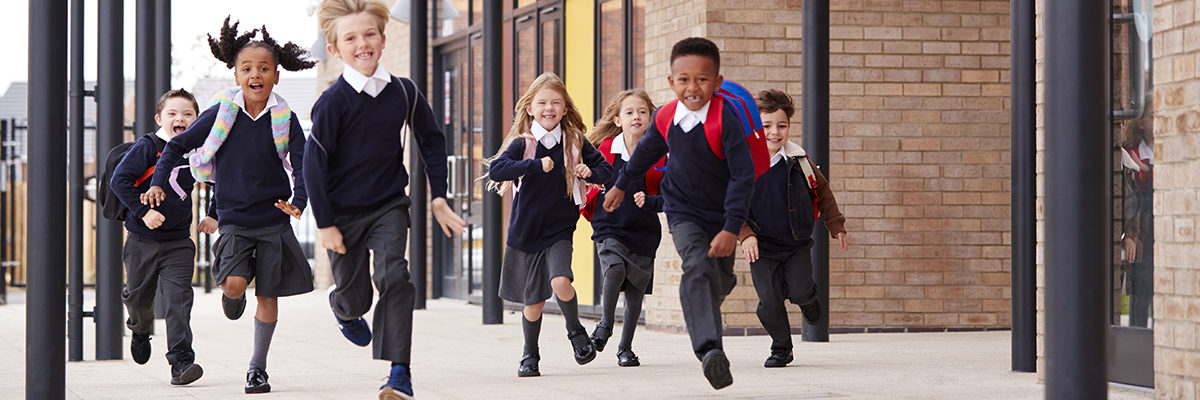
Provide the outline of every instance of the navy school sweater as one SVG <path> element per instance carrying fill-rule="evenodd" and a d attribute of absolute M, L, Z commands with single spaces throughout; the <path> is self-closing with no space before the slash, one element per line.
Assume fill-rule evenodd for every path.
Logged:
<path fill-rule="evenodd" d="M 631 185 L 625 193 L 625 199 L 618 208 L 611 213 L 604 210 L 602 204 L 596 204 L 592 218 L 593 240 L 599 242 L 607 238 L 615 238 L 636 254 L 648 257 L 654 257 L 661 240 L 661 226 L 657 213 L 662 211 L 663 201 L 661 196 L 646 195 L 644 207 L 638 207 L 633 198 L 635 193 L 645 190 L 643 181 Z M 620 154 L 614 154 L 613 171 L 621 171 L 626 163 Z M 617 173 L 605 182 L 605 189 L 611 189 L 617 180 Z M 597 203 L 604 202 L 602 196 Z"/>
<path fill-rule="evenodd" d="M 140 194 L 148 190 L 151 185 L 150 179 L 146 179 L 139 185 L 134 185 L 149 167 L 156 166 L 159 157 L 157 147 L 151 138 L 143 136 L 137 139 L 114 169 L 110 186 L 118 198 L 127 208 L 124 226 L 130 232 L 146 239 L 157 241 L 165 241 L 189 238 L 192 219 L 192 201 L 190 195 L 181 199 L 175 195 L 171 195 L 155 209 L 164 216 L 164 223 L 156 229 L 150 230 L 141 219 L 152 208 L 140 202 Z M 191 174 L 181 171 L 177 180 L 178 184 L 190 194 L 195 182 Z M 185 162 L 181 160 L 176 166 Z"/>
<path fill-rule="evenodd" d="M 255 121 L 243 111 L 239 111 L 227 138 L 215 155 L 213 163 L 215 184 L 214 193 L 219 224 L 253 228 L 272 226 L 289 223 L 290 216 L 275 207 L 275 201 L 292 199 L 291 204 L 304 211 L 307 200 L 302 172 L 305 137 L 295 112 L 291 116 L 291 127 L 288 142 L 290 163 L 293 167 L 294 189 L 290 183 L 288 175 L 276 150 L 271 131 L 271 119 L 268 112 Z M 174 137 L 166 146 L 158 162 L 151 184 L 162 188 L 168 198 L 176 195 L 167 182 L 172 166 L 180 164 L 184 154 L 203 145 L 214 123 L 219 106 L 213 106 L 201 113 L 194 123 L 184 132 Z M 178 175 L 191 174 L 186 170 L 179 170 Z"/>
<path fill-rule="evenodd" d="M 561 141 L 550 149 L 539 144 L 533 159 L 524 160 L 525 141 L 519 139 L 513 141 L 490 165 L 488 178 L 494 181 L 515 181 L 521 177 L 521 188 L 514 196 L 506 244 L 526 253 L 536 253 L 561 240 L 569 240 L 573 234 L 580 215 L 579 208 L 567 192 L 563 166 L 563 145 Z M 612 174 L 612 168 L 589 142 L 584 141 L 580 157 L 582 162 L 591 168 L 592 174 L 586 181 L 598 184 L 606 182 Z M 549 172 L 543 172 L 541 157 L 550 157 L 555 167 Z"/>
<path fill-rule="evenodd" d="M 359 213 L 376 209 L 396 197 L 404 195 L 410 177 L 405 168 L 402 130 L 411 107 L 406 98 L 406 92 L 416 103 L 412 124 L 413 136 L 421 154 L 429 184 L 431 198 L 445 197 L 447 186 L 446 139 L 429 105 L 410 80 L 393 77 L 376 98 L 356 91 L 343 78 L 339 78 L 321 94 L 312 109 L 311 145 L 305 149 L 305 177 L 316 223 L 322 228 L 334 225 L 334 215 Z"/>
<path fill-rule="evenodd" d="M 807 223 L 807 228 L 798 227 L 809 233 L 798 239 L 793 238 L 789 215 L 788 196 L 789 163 L 785 160 L 781 160 L 759 177 L 755 184 L 754 194 L 748 217 L 758 225 L 756 233 L 760 249 L 765 252 L 777 253 L 793 250 L 810 245 L 813 241 L 810 237 L 813 226 L 813 207 L 799 207 L 795 212 L 802 214 L 799 219 Z"/>
<path fill-rule="evenodd" d="M 705 136 L 703 124 L 697 124 L 688 132 L 684 132 L 677 124 L 671 123 L 667 141 L 658 130 L 657 125 L 652 123 L 639 143 L 630 160 L 621 171 L 615 186 L 626 191 L 644 179 L 645 172 L 670 150 L 666 169 L 659 191 L 664 198 L 663 209 L 671 225 L 685 220 L 696 224 L 714 237 L 721 229 L 737 235 L 747 216 L 747 211 L 754 188 L 755 172 L 752 157 L 739 121 L 732 109 L 725 107 L 722 113 L 722 136 L 725 160 L 719 159 L 712 151 Z M 650 119 L 655 120 L 660 107 Z"/>

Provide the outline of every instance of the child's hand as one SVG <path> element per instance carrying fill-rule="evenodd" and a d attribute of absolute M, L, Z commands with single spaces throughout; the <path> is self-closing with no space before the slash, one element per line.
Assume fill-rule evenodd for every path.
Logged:
<path fill-rule="evenodd" d="M 211 217 L 206 216 L 204 219 L 202 219 L 198 225 L 198 230 L 200 233 L 211 234 L 216 233 L 218 226 L 218 221 Z"/>
<path fill-rule="evenodd" d="M 347 251 L 344 245 L 342 235 L 336 225 L 324 228 L 318 228 L 318 240 L 321 247 L 330 250 L 339 254 L 346 254 Z"/>
<path fill-rule="evenodd" d="M 642 208 L 645 204 L 645 193 L 640 191 L 639 192 L 634 193 L 633 198 L 637 207 Z"/>
<path fill-rule="evenodd" d="M 165 193 L 160 186 L 151 186 L 146 192 L 140 195 L 140 200 L 142 204 L 151 206 L 152 207 L 158 207 L 165 198 Z"/>
<path fill-rule="evenodd" d="M 605 196 L 603 206 L 606 211 L 612 212 L 618 208 L 623 200 L 625 191 L 618 188 L 614 186 L 614 187 L 608 190 Z"/>
<path fill-rule="evenodd" d="M 548 156 L 541 158 L 543 171 L 548 173 L 549 172 L 554 168 L 554 163 L 552 159 Z"/>
<path fill-rule="evenodd" d="M 301 210 L 297 207 L 283 200 L 278 200 L 275 204 L 276 208 L 293 217 L 297 219 L 301 219 Z"/>
<path fill-rule="evenodd" d="M 165 217 L 159 212 L 151 208 L 142 218 L 142 220 L 149 229 L 153 230 L 161 226 L 165 220 Z"/>
<path fill-rule="evenodd" d="M 581 164 L 576 164 L 574 168 L 574 172 L 577 177 L 585 179 L 591 176 L 592 172 L 590 168 L 585 164 L 579 163 Z"/>
<path fill-rule="evenodd" d="M 447 237 L 451 237 L 455 234 L 461 235 L 465 233 L 465 221 L 450 208 L 444 198 L 438 197 L 431 201 L 433 215 Z"/>
<path fill-rule="evenodd" d="M 711 258 L 725 257 L 730 256 L 736 246 L 737 236 L 730 232 L 723 230 L 716 235 L 710 244 L 710 249 L 707 256 Z"/>
<path fill-rule="evenodd" d="M 757 240 L 756 236 L 750 236 L 742 241 L 741 246 L 743 254 L 748 262 L 753 262 L 757 261 L 759 257 L 759 253 L 757 244 Z"/>
<path fill-rule="evenodd" d="M 848 245 L 845 232 L 839 232 L 835 237 L 839 240 L 841 249 L 844 251 L 848 250 Z"/>

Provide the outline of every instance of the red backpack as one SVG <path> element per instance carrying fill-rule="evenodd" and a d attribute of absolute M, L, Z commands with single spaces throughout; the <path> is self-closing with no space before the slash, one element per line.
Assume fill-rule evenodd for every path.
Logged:
<path fill-rule="evenodd" d="M 666 156 L 664 156 L 649 170 L 644 175 L 645 189 L 646 195 L 657 195 L 658 191 L 665 168 Z M 581 214 L 590 222 L 594 214 L 594 210 L 601 191 L 601 185 L 590 185 L 586 197 L 586 204 L 581 210 Z M 597 149 L 603 156 L 610 165 L 614 164 L 616 155 L 611 152 L 614 137 L 603 140 Z M 620 171 L 614 171 L 616 174 Z"/>
<path fill-rule="evenodd" d="M 755 169 L 755 177 L 760 176 L 770 168 L 770 156 L 767 152 L 766 141 L 757 107 L 752 96 L 740 85 L 732 81 L 725 80 L 721 88 L 712 96 L 704 125 L 705 136 L 715 156 L 722 160 L 726 158 L 723 149 L 722 136 L 723 122 L 721 117 L 725 106 L 730 106 L 741 122 L 747 143 L 750 149 Z M 666 142 L 668 134 L 679 101 L 675 98 L 658 109 L 655 115 L 655 126 Z"/>

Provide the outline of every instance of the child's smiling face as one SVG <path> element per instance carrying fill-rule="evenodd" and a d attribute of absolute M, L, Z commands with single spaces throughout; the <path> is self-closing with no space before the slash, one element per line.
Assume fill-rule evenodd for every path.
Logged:
<path fill-rule="evenodd" d="M 327 52 L 339 58 L 347 65 L 366 76 L 370 76 L 374 74 L 379 62 L 385 43 L 385 35 L 380 30 L 376 20 L 373 16 L 365 12 L 361 12 L 343 16 L 337 19 L 336 26 L 336 43 L 327 44 Z"/>
<path fill-rule="evenodd" d="M 243 91 L 247 105 L 252 104 L 265 104 L 272 91 L 274 85 L 278 83 L 278 72 L 275 58 L 272 52 L 263 47 L 253 46 L 247 46 L 238 54 L 235 66 L 235 78 L 238 85 Z"/>
<path fill-rule="evenodd" d="M 764 129 L 768 154 L 773 155 L 777 153 L 785 144 L 788 141 L 790 122 L 785 111 L 780 109 L 770 113 L 760 113 Z"/>
<path fill-rule="evenodd" d="M 645 100 L 637 96 L 627 96 L 621 103 L 620 110 L 615 118 L 614 123 L 620 127 L 624 133 L 637 137 L 641 136 L 647 128 L 651 110 Z"/>
<path fill-rule="evenodd" d="M 566 113 L 566 103 L 564 97 L 558 92 L 552 89 L 542 89 L 535 94 L 530 105 L 526 108 L 526 112 L 543 128 L 547 130 L 552 130 L 557 126 Z"/>
<path fill-rule="evenodd" d="M 699 55 L 684 55 L 676 58 L 671 64 L 671 73 L 668 77 L 669 85 L 681 103 L 688 109 L 692 111 L 697 111 L 707 104 L 715 92 L 722 85 L 723 76 L 719 74 L 717 65 L 711 58 Z"/>
<path fill-rule="evenodd" d="M 160 112 L 154 116 L 156 123 L 163 127 L 170 138 L 182 132 L 193 123 L 197 117 L 197 113 L 193 102 L 186 98 L 182 97 L 171 97 L 164 101 Z"/>

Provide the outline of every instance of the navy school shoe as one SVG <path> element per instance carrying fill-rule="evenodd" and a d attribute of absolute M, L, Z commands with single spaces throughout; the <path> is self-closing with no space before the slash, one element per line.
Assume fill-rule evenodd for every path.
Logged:
<path fill-rule="evenodd" d="M 391 368 L 389 377 L 387 383 L 380 387 L 379 400 L 410 400 L 414 399 L 411 379 L 408 368 L 402 365 L 394 365 Z"/>
<path fill-rule="evenodd" d="M 138 364 L 143 364 L 147 363 L 151 352 L 150 337 L 146 334 L 140 334 L 134 333 L 132 336 L 130 346 L 130 352 L 133 360 Z"/>
<path fill-rule="evenodd" d="M 335 312 L 335 319 L 338 323 L 341 332 L 347 340 L 360 347 L 364 347 L 371 343 L 372 336 L 371 331 L 364 318 L 360 317 L 354 320 L 344 321 L 337 317 Z M 331 308 L 332 310 L 334 291 L 337 285 L 332 285 L 328 290 L 328 295 Z"/>

